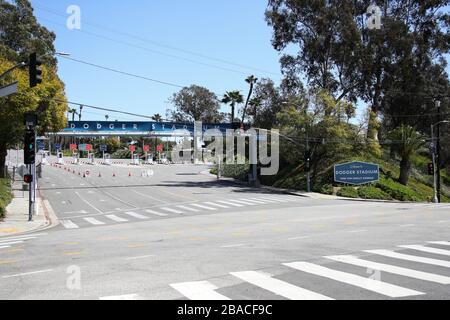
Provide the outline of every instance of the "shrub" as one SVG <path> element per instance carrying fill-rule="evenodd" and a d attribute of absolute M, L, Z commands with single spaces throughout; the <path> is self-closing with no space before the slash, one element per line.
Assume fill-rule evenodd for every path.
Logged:
<path fill-rule="evenodd" d="M 394 199 L 401 201 L 422 201 L 426 200 L 426 196 L 421 196 L 419 195 L 409 188 L 398 183 L 393 180 L 381 179 L 379 183 L 375 186 L 380 189 L 386 193 Z"/>
<path fill-rule="evenodd" d="M 330 184 L 327 184 L 323 185 L 320 191 L 320 193 L 326 194 L 328 195 L 332 195 L 333 193 L 333 186 Z"/>
<path fill-rule="evenodd" d="M 353 187 L 342 187 L 337 193 L 337 195 L 341 197 L 354 198 L 358 198 L 358 190 Z"/>
<path fill-rule="evenodd" d="M 7 206 L 10 202 L 12 198 L 10 182 L 8 179 L 0 179 L 0 219 L 3 219 L 5 215 Z"/>
<path fill-rule="evenodd" d="M 371 186 L 366 186 L 358 189 L 358 194 L 359 198 L 368 199 L 391 200 L 393 198 L 391 196 L 382 190 L 378 188 Z"/>

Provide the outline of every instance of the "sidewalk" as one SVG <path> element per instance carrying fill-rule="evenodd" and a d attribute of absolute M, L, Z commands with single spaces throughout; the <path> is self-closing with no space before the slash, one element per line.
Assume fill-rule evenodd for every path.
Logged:
<path fill-rule="evenodd" d="M 0 237 L 11 236 L 36 231 L 40 231 L 55 226 L 58 220 L 52 211 L 50 206 L 47 201 L 39 197 L 36 198 L 37 204 L 37 211 L 31 222 L 28 221 L 28 191 L 22 191 L 22 181 L 15 181 L 12 185 L 12 189 L 14 197 L 11 203 L 6 207 L 6 216 L 3 221 L 0 222 Z M 39 190 L 37 194 L 39 196 Z"/>

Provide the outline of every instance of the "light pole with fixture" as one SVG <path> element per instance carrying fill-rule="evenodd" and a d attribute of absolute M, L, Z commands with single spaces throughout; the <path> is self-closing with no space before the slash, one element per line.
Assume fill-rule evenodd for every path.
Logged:
<path fill-rule="evenodd" d="M 435 127 L 445 123 L 450 123 L 450 121 L 448 120 L 443 120 L 431 125 L 432 151 L 433 169 L 434 173 L 433 175 L 434 179 L 433 186 L 434 193 L 433 200 L 434 203 L 440 203 L 440 164 L 439 166 L 440 158 L 439 154 L 440 142 L 440 132 L 438 132 L 437 143 L 435 143 L 434 130 Z M 438 155 L 438 157 L 435 156 Z"/>

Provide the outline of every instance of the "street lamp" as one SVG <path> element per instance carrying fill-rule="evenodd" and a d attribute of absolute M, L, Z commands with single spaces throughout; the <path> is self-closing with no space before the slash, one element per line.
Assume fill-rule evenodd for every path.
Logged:
<path fill-rule="evenodd" d="M 434 203 L 438 203 L 439 201 L 437 189 L 438 182 L 438 178 L 436 160 L 436 145 L 434 142 L 435 141 L 434 134 L 434 128 L 439 125 L 442 124 L 446 123 L 450 123 L 450 121 L 448 120 L 443 120 L 431 125 L 431 133 L 432 143 L 433 143 L 432 148 L 433 170 L 433 175 L 434 179 L 433 186 L 434 193 L 433 200 Z M 439 175 L 439 180 L 440 178 L 440 173 Z M 440 137 L 438 137 L 439 141 Z"/>

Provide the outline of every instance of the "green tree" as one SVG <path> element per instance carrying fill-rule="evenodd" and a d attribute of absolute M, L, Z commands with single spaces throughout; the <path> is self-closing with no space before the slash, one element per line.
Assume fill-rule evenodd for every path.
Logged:
<path fill-rule="evenodd" d="M 221 102 L 226 104 L 230 104 L 231 108 L 231 117 L 230 119 L 233 124 L 236 120 L 235 115 L 235 111 L 236 105 L 243 103 L 244 99 L 242 95 L 239 91 L 229 91 L 231 92 L 226 92 Z"/>
<path fill-rule="evenodd" d="M 161 122 L 163 121 L 163 117 L 158 113 L 159 114 L 156 114 L 152 116 L 152 120 L 157 122 Z"/>
<path fill-rule="evenodd" d="M 244 123 L 247 112 L 247 109 L 253 92 L 254 86 L 257 82 L 258 80 L 254 75 L 250 76 L 245 80 L 249 85 L 249 91 L 245 105 L 243 111 L 242 119 L 242 123 Z"/>
<path fill-rule="evenodd" d="M 411 170 L 411 160 L 412 156 L 416 154 L 425 144 L 425 140 L 421 134 L 416 131 L 413 127 L 404 125 L 402 125 L 390 132 L 389 137 L 393 146 L 393 150 L 398 154 L 401 159 L 400 166 L 400 171 L 399 182 L 406 186 L 408 183 Z"/>
<path fill-rule="evenodd" d="M 172 112 L 172 117 L 175 121 L 184 122 L 202 121 L 205 122 L 212 123 L 221 121 L 221 116 L 219 110 L 220 108 L 217 96 L 206 88 L 195 85 L 193 85 L 187 88 L 184 88 L 179 92 L 173 95 L 171 101 L 176 108 L 176 111 Z"/>

